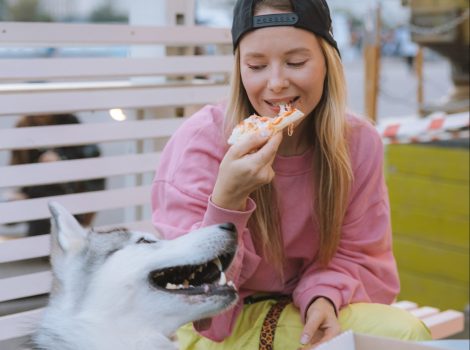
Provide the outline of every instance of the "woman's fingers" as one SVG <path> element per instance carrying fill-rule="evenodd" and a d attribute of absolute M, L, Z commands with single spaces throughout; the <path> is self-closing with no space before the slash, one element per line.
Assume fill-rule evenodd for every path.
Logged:
<path fill-rule="evenodd" d="M 219 172 L 212 195 L 212 199 L 215 204 L 225 208 L 235 208 L 244 207 L 247 196 L 260 186 L 271 182 L 275 174 L 271 166 L 276 154 L 278 148 L 282 140 L 282 133 L 277 133 L 269 137 L 258 135 L 245 139 L 230 147 L 220 165 Z"/>
<path fill-rule="evenodd" d="M 336 316 L 334 307 L 329 300 L 323 297 L 319 297 L 308 308 L 306 316 L 306 324 L 305 324 L 301 339 L 301 344 L 304 345 L 308 344 L 314 346 L 313 349 L 319 345 L 331 339 L 340 333 L 341 329 L 339 322 Z"/>
<path fill-rule="evenodd" d="M 323 314 L 314 312 L 310 314 L 304 327 L 300 341 L 301 345 L 306 345 L 310 343 L 312 341 L 313 337 L 319 329 L 320 326 L 324 320 Z"/>
<path fill-rule="evenodd" d="M 227 153 L 234 157 L 235 159 L 240 158 L 248 154 L 255 152 L 259 149 L 263 147 L 270 139 L 268 136 L 264 136 L 260 134 L 253 134 L 251 137 L 244 138 L 235 144 L 230 147 Z"/>
<path fill-rule="evenodd" d="M 255 162 L 261 166 L 271 165 L 275 157 L 280 144 L 282 141 L 282 133 L 279 132 L 270 137 L 266 143 L 256 152 L 249 155 L 249 158 L 252 158 Z"/>
<path fill-rule="evenodd" d="M 319 339 L 315 339 L 311 342 L 313 346 L 311 349 L 313 350 L 314 349 L 318 346 L 330 340 L 339 334 L 340 334 L 340 328 L 338 327 L 334 327 L 332 324 L 331 326 L 327 326 L 321 334 L 323 335 Z"/>

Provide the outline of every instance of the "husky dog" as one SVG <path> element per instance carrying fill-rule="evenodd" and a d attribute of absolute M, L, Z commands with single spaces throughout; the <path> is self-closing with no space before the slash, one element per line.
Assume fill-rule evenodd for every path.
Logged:
<path fill-rule="evenodd" d="M 203 228 L 173 240 L 157 240 L 154 235 L 120 229 L 104 232 L 86 231 L 67 210 L 58 203 L 52 202 L 49 206 L 52 214 L 51 261 L 54 278 L 49 304 L 37 331 L 33 336 L 34 349 L 49 350 L 175 350 L 175 346 L 169 338 L 176 329 L 186 323 L 210 317 L 234 305 L 237 299 L 237 293 L 232 283 L 226 281 L 224 272 L 230 264 L 236 251 L 237 238 L 235 226 L 230 223 Z"/>

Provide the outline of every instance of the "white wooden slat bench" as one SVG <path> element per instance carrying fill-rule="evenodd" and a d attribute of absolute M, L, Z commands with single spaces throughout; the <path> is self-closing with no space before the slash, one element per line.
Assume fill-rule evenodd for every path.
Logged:
<path fill-rule="evenodd" d="M 126 142 L 131 144 L 130 151 L 93 158 L 46 163 L 9 166 L 0 165 L 0 190 L 70 181 L 78 181 L 99 178 L 124 179 L 101 191 L 7 202 L 0 202 L 0 225 L 49 217 L 47 202 L 55 198 L 75 214 L 93 211 L 105 218 L 108 211 L 121 210 L 119 220 L 101 221 L 100 227 L 121 226 L 148 231 L 153 231 L 148 206 L 150 194 L 148 175 L 156 169 L 162 145 L 182 122 L 181 109 L 218 101 L 224 97 L 228 90 L 227 83 L 232 63 L 232 54 L 225 49 L 231 43 L 229 29 L 190 27 L 143 27 L 124 25 L 49 24 L 37 23 L 4 23 L 0 24 L 0 47 L 37 47 L 126 46 L 147 45 L 164 46 L 169 50 L 174 47 L 187 46 L 221 45 L 221 49 L 211 55 L 197 56 L 186 51 L 186 56 L 80 58 L 36 58 L 0 59 L 0 118 L 32 114 L 59 113 L 65 112 L 96 113 L 114 108 L 130 109 L 135 118 L 124 122 L 97 122 L 71 125 L 19 128 L 0 128 L 0 152 L 22 149 L 80 145 L 96 143 L 103 145 Z M 22 339 L 30 333 L 41 314 L 50 286 L 51 274 L 43 258 L 49 255 L 49 235 L 45 231 L 43 235 L 0 241 L 0 348 L 9 350 L 16 339 Z M 432 308 L 417 309 L 413 311 L 430 327 L 434 338 L 446 337 L 461 330 L 463 315 L 448 312 L 440 313 Z M 444 319 L 435 316 L 443 314 L 450 317 Z"/>
<path fill-rule="evenodd" d="M 464 330 L 464 316 L 463 312 L 452 310 L 441 311 L 435 307 L 423 306 L 419 307 L 416 303 L 409 301 L 399 301 L 391 305 L 406 310 L 417 317 L 422 320 L 425 325 L 429 328 L 433 339 L 439 339 L 448 337 Z"/>

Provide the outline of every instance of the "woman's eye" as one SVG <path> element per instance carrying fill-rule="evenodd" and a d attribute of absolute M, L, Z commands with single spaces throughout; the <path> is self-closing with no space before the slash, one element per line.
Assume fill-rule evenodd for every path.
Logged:
<path fill-rule="evenodd" d="M 300 62 L 288 62 L 287 65 L 293 67 L 297 68 L 298 67 L 302 67 L 306 62 L 307 61 L 302 61 Z"/>
<path fill-rule="evenodd" d="M 262 69 L 266 67 L 265 65 L 252 65 L 248 64 L 248 68 L 252 70 L 257 71 Z"/>

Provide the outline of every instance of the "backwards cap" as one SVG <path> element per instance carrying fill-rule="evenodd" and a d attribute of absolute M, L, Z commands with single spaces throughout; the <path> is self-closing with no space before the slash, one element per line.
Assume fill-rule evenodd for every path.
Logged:
<path fill-rule="evenodd" d="M 232 38 L 234 51 L 238 45 L 243 35 L 251 31 L 259 28 L 279 26 L 291 26 L 309 31 L 325 39 L 340 54 L 337 44 L 332 34 L 332 22 L 329 9 L 325 0 L 290 0 L 294 12 L 254 16 L 253 11 L 257 0 L 238 0 L 235 6 L 233 15 Z"/>

